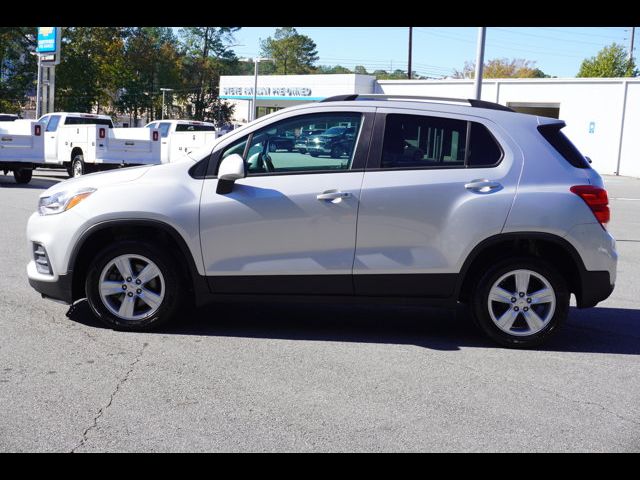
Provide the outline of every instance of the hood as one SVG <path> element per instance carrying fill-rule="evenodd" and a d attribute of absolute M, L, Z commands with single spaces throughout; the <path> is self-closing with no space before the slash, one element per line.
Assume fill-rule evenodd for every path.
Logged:
<path fill-rule="evenodd" d="M 46 197 L 58 192 L 68 190 L 80 190 L 84 188 L 98 188 L 105 186 L 128 182 L 136 180 L 140 178 L 150 170 L 151 166 L 141 166 L 137 167 L 130 167 L 103 172 L 94 173 L 70 179 L 57 183 L 42 193 L 39 197 Z"/>

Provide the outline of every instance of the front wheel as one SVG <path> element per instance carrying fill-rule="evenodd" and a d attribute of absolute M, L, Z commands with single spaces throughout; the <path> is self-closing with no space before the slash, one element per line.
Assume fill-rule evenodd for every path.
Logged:
<path fill-rule="evenodd" d="M 539 345 L 548 339 L 566 318 L 568 314 L 570 293 L 567 288 L 565 279 L 548 263 L 540 259 L 516 258 L 506 260 L 489 269 L 478 281 L 472 297 L 472 310 L 475 321 L 486 334 L 501 345 L 509 347 L 527 348 Z"/>
<path fill-rule="evenodd" d="M 106 248 L 97 255 L 89 270 L 85 283 L 87 299 L 93 312 L 105 325 L 118 330 L 136 331 L 151 330 L 169 321 L 174 315 L 183 298 L 182 282 L 178 275 L 179 267 L 173 257 L 151 244 L 140 241 L 122 241 Z"/>

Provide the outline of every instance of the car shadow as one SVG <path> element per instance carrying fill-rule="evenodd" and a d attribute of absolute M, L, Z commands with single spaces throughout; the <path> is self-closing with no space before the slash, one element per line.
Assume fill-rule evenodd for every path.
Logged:
<path fill-rule="evenodd" d="M 477 348 L 497 348 L 495 344 L 474 327 L 463 306 L 456 310 L 408 306 L 374 305 L 361 304 L 331 305 L 322 303 L 304 304 L 220 302 L 184 313 L 176 321 L 154 332 L 160 334 L 277 339 L 286 340 L 319 341 L 412 345 L 434 350 L 453 351 L 466 347 Z M 639 310 L 612 308 L 597 308 L 582 310 L 572 308 L 566 323 L 560 331 L 538 350 L 546 351 L 623 354 L 640 355 L 640 314 Z M 70 308 L 66 315 L 73 321 L 95 328 L 106 328 L 93 315 L 85 299 Z"/>

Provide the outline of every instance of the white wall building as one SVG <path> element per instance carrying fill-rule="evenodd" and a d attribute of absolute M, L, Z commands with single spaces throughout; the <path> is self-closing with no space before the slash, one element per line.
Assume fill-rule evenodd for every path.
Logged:
<path fill-rule="evenodd" d="M 488 79 L 482 82 L 482 99 L 502 104 L 523 112 L 555 117 L 564 120 L 567 125 L 563 131 L 585 155 L 591 158 L 593 167 L 602 174 L 616 174 L 640 177 L 640 78 L 572 78 L 566 79 L 544 78 L 540 79 Z M 375 93 L 465 98 L 472 98 L 474 94 L 473 80 L 375 80 L 373 76 L 355 75 L 312 75 L 264 76 L 258 77 L 257 102 L 259 116 L 284 107 L 311 101 L 318 101 L 329 96 L 354 93 Z M 254 76 L 222 76 L 220 84 L 220 96 L 236 103 L 235 121 L 245 121 L 249 118 Z"/>

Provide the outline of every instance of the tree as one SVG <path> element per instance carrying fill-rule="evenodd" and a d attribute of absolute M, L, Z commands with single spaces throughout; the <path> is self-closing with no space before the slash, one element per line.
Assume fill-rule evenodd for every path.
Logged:
<path fill-rule="evenodd" d="M 276 29 L 274 37 L 269 37 L 265 40 L 261 40 L 261 55 L 275 59 L 275 73 L 287 75 L 288 74 L 301 74 L 312 73 L 315 69 L 314 63 L 319 59 L 316 48 L 315 42 L 309 37 L 304 35 L 298 34 L 295 28 L 291 27 L 285 27 Z"/>
<path fill-rule="evenodd" d="M 632 58 L 629 62 L 627 50 L 622 46 L 614 43 L 599 51 L 596 56 L 583 61 L 578 72 L 577 77 L 627 77 L 638 76 L 639 73 Z"/>
<path fill-rule="evenodd" d="M 128 30 L 124 50 L 124 60 L 120 66 L 118 79 L 119 91 L 114 104 L 120 112 L 129 113 L 134 125 L 141 114 L 146 114 L 146 120 L 151 121 L 161 116 L 162 98 L 160 88 L 170 88 L 177 90 L 182 87 L 181 74 L 180 54 L 177 41 L 171 29 L 166 27 L 136 27 Z"/>
<path fill-rule="evenodd" d="M 511 59 L 504 58 L 500 59 L 493 59 L 484 64 L 483 69 L 483 78 L 539 78 L 548 77 L 545 73 L 535 67 L 535 61 L 520 59 Z M 462 71 L 454 70 L 453 78 L 465 78 L 470 79 L 475 78 L 475 62 L 466 62 Z"/>
<path fill-rule="evenodd" d="M 124 66 L 124 40 L 126 36 L 126 29 L 122 27 L 71 27 L 62 29 L 61 63 L 56 69 L 56 111 L 67 111 L 90 112 L 94 107 L 111 106 Z"/>
<path fill-rule="evenodd" d="M 224 108 L 222 103 L 218 101 L 220 75 L 233 74 L 240 66 L 237 58 L 231 47 L 234 41 L 233 33 L 237 31 L 240 27 L 187 27 L 180 30 L 181 37 L 185 52 L 182 64 L 184 78 L 190 79 L 187 90 L 191 90 L 183 94 L 183 99 L 192 103 L 194 108 L 191 116 L 198 120 L 215 120 L 219 122 L 223 122 L 228 120 L 230 113 L 229 108 Z"/>
<path fill-rule="evenodd" d="M 316 69 L 313 73 L 322 74 L 352 74 L 353 72 L 347 68 L 338 65 L 336 66 L 321 66 Z"/>
<path fill-rule="evenodd" d="M 35 86 L 37 71 L 37 60 L 35 55 L 31 55 L 35 50 L 35 37 L 36 29 L 31 27 L 0 27 L 0 112 L 11 113 L 18 113 L 26 107 L 29 94 L 35 90 Z"/>

